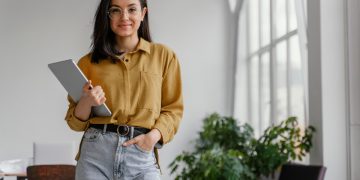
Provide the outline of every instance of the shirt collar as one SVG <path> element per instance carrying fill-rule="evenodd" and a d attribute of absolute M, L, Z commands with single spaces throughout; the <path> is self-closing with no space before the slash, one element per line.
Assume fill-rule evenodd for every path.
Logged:
<path fill-rule="evenodd" d="M 138 50 L 142 50 L 150 54 L 150 42 L 147 41 L 142 38 L 140 38 L 140 40 L 136 48 L 136 52 Z"/>

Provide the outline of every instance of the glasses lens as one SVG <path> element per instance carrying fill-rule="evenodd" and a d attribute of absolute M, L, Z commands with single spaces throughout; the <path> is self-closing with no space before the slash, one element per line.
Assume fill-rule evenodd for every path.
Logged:
<path fill-rule="evenodd" d="M 136 7 L 133 7 L 127 10 L 128 14 L 132 15 L 136 15 L 139 11 Z"/>
<path fill-rule="evenodd" d="M 112 19 L 120 17 L 122 14 L 122 10 L 119 8 L 110 8 L 108 12 L 110 18 Z"/>

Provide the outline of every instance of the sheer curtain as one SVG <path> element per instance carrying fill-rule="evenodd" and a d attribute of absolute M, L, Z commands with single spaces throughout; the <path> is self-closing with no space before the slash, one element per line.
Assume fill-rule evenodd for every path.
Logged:
<path fill-rule="evenodd" d="M 308 63 L 307 65 L 308 59 L 308 52 L 307 43 L 308 45 L 307 36 L 307 1 L 305 0 L 295 0 L 295 7 L 298 26 L 299 42 L 300 49 L 301 55 L 301 59 L 303 70 L 304 91 L 305 97 L 304 95 L 305 109 L 305 116 L 306 120 L 305 122 L 307 126 L 309 124 L 308 119 L 308 114 L 309 110 L 308 109 L 309 105 L 308 98 L 308 70 L 307 71 Z"/>
<path fill-rule="evenodd" d="M 239 40 L 238 42 L 239 32 L 239 20 L 240 16 L 239 14 L 241 11 L 244 0 L 228 0 L 229 9 L 229 19 L 226 20 L 230 21 L 230 32 L 228 36 L 230 37 L 230 45 L 231 49 L 229 50 L 231 61 L 230 59 L 231 64 L 229 67 L 233 68 L 228 72 L 232 73 L 230 81 L 233 82 L 230 84 L 232 84 L 230 92 L 230 97 L 231 109 L 229 114 L 234 115 L 234 108 L 236 101 L 234 97 L 235 97 L 236 91 L 236 86 L 237 82 L 236 77 L 236 71 L 238 55 L 238 48 Z"/>
<path fill-rule="evenodd" d="M 306 0 L 247 0 L 241 1 L 229 0 L 229 4 L 234 20 L 236 31 L 234 46 L 234 53 L 235 66 L 234 77 L 233 116 L 243 123 L 247 122 L 252 125 L 257 136 L 265 129 L 269 126 L 276 124 L 290 116 L 298 116 L 301 126 L 307 126 L 308 113 L 307 63 L 307 33 Z"/>

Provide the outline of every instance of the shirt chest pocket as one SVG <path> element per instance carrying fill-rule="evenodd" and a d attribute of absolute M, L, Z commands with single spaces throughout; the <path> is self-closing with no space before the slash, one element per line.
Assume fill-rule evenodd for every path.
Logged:
<path fill-rule="evenodd" d="M 156 112 L 160 112 L 161 104 L 161 99 L 162 81 L 162 77 L 161 75 L 149 72 L 140 71 L 140 87 L 138 103 L 138 108 L 143 108 L 155 111 Z"/>

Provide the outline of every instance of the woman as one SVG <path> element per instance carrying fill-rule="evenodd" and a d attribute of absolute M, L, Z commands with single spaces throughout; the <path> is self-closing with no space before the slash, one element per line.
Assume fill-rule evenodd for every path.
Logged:
<path fill-rule="evenodd" d="M 182 92 L 179 62 L 175 54 L 168 48 L 159 44 L 152 43 L 149 31 L 147 0 L 101 0 L 95 16 L 95 21 L 92 46 L 91 52 L 80 59 L 78 65 L 90 81 L 84 85 L 82 98 L 76 103 L 69 97 L 69 107 L 66 118 L 68 124 L 74 131 L 85 131 L 81 144 L 80 152 L 77 157 L 76 179 L 92 179 L 96 180 L 107 179 L 160 179 L 160 173 L 157 158 L 157 148 L 169 142 L 177 131 L 183 112 Z M 91 107 L 103 104 L 107 105 L 112 113 L 111 117 L 96 117 L 91 112 Z"/>

